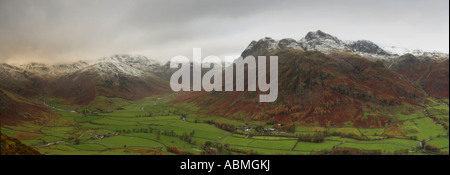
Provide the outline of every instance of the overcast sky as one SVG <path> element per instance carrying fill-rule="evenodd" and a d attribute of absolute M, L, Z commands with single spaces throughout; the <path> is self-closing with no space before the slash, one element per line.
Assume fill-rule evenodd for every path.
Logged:
<path fill-rule="evenodd" d="M 276 39 L 289 38 L 300 39 L 310 31 L 322 30 L 343 40 L 351 40 L 366 39 L 382 45 L 391 45 L 435 51 L 449 52 L 449 0 L 341 0 L 308 1 L 292 0 L 247 0 L 181 0 L 177 1 L 165 0 L 16 0 L 0 0 L 0 62 L 64 62 L 78 60 L 91 60 L 115 54 L 140 54 L 164 62 L 177 55 L 192 56 L 192 48 L 201 47 L 203 56 L 214 55 L 222 57 L 228 55 L 240 55 L 250 42 L 268 36 Z"/>

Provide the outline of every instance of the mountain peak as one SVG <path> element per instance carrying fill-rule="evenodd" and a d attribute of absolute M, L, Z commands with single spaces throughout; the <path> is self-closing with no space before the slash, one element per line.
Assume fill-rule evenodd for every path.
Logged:
<path fill-rule="evenodd" d="M 300 40 L 305 51 L 306 50 L 314 50 L 319 51 L 323 53 L 340 52 L 342 52 L 351 51 L 351 47 L 350 49 L 346 44 L 336 37 L 319 30 L 311 32 L 308 32 L 306 36 Z"/>
<path fill-rule="evenodd" d="M 278 46 L 278 42 L 280 42 L 269 37 L 265 37 L 257 41 L 252 41 L 242 54 L 243 57 L 245 57 L 249 55 L 263 55 L 272 51 L 281 48 Z"/>
<path fill-rule="evenodd" d="M 389 56 L 393 56 L 391 55 L 393 54 L 389 53 L 378 46 L 378 45 L 371 41 L 367 40 L 357 40 L 359 41 L 351 42 L 348 45 L 357 53 L 364 55 L 372 55 Z"/>
<path fill-rule="evenodd" d="M 102 62 L 116 62 L 132 64 L 136 63 L 139 64 L 145 63 L 143 64 L 148 65 L 157 64 L 157 62 L 146 57 L 141 55 L 137 55 L 121 54 L 116 54 L 109 57 L 105 57 L 98 60 L 97 63 Z"/>
<path fill-rule="evenodd" d="M 109 57 L 105 57 L 100 59 L 93 65 L 81 71 L 93 71 L 98 72 L 102 75 L 114 74 L 116 75 L 121 74 L 133 76 L 141 76 L 147 71 L 151 71 L 155 69 L 161 65 L 157 61 L 153 60 L 141 55 L 116 54 Z"/>
<path fill-rule="evenodd" d="M 265 37 L 257 41 L 252 41 L 244 51 L 241 56 L 244 57 L 251 55 L 258 56 L 267 54 L 275 50 L 288 48 L 291 49 L 309 51 L 318 51 L 327 54 L 335 52 L 346 52 L 360 55 L 366 57 L 381 59 L 389 59 L 400 56 L 407 53 L 411 53 L 413 55 L 423 57 L 428 57 L 433 59 L 448 58 L 448 54 L 437 52 L 428 52 L 419 50 L 401 49 L 394 47 L 387 48 L 385 47 L 381 47 L 373 42 L 368 40 L 347 41 L 343 41 L 336 37 L 320 30 L 307 32 L 306 36 L 299 40 L 288 38 L 277 40 L 270 37 Z"/>
<path fill-rule="evenodd" d="M 326 39 L 335 41 L 336 42 L 342 42 L 336 37 L 331 35 L 320 30 L 316 30 L 318 31 L 314 31 L 308 32 L 306 36 L 304 37 L 306 41 L 317 40 L 326 40 Z"/>
<path fill-rule="evenodd" d="M 48 64 L 44 63 L 32 62 L 25 64 L 12 64 L 12 66 L 14 66 L 25 71 L 33 73 L 37 75 L 44 76 L 58 76 L 60 75 L 69 73 L 83 68 L 88 66 L 89 65 L 87 62 L 81 61 L 80 61 L 68 64 Z"/>
<path fill-rule="evenodd" d="M 425 51 L 418 49 L 412 49 L 394 46 L 389 46 L 387 47 L 383 47 L 383 50 L 385 50 L 393 55 L 397 55 L 399 56 L 407 54 L 411 54 L 415 56 L 424 57 L 428 57 L 433 59 L 448 58 L 449 56 L 449 54 L 435 51 Z"/>

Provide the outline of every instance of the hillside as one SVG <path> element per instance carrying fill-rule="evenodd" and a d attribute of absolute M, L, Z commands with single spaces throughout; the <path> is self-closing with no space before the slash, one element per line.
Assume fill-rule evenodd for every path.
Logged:
<path fill-rule="evenodd" d="M 105 73 L 97 70 L 96 68 L 90 67 L 64 76 L 55 81 L 54 85 L 50 87 L 47 93 L 57 97 L 65 99 L 71 103 L 76 104 L 85 105 L 91 102 L 98 96 L 115 97 L 130 100 L 138 100 L 144 97 L 150 96 L 152 95 L 168 93 L 170 89 L 168 87 L 168 82 L 158 77 L 153 73 L 149 72 L 147 73 L 143 73 L 139 76 L 135 76 L 122 73 Z"/>
<path fill-rule="evenodd" d="M 449 59 L 446 59 L 435 63 L 431 70 L 425 79 L 422 83 L 423 87 L 426 92 L 432 96 L 440 98 L 447 99 L 449 98 Z"/>
<path fill-rule="evenodd" d="M 203 92 L 182 94 L 174 103 L 182 101 L 193 103 L 200 106 L 203 111 L 212 114 L 219 114 L 223 116 L 237 116 L 241 114 L 249 116 L 254 120 L 262 120 L 284 122 L 298 122 L 308 124 L 333 125 L 342 126 L 349 122 L 357 126 L 372 127 L 384 127 L 386 123 L 395 118 L 395 110 L 384 113 L 377 113 L 388 107 L 396 108 L 406 103 L 417 105 L 423 102 L 425 95 L 422 91 L 417 89 L 406 79 L 400 75 L 385 68 L 381 62 L 372 62 L 357 55 L 345 54 L 332 54 L 326 55 L 319 52 L 307 52 L 289 49 L 283 49 L 271 53 L 279 57 L 279 93 L 277 101 L 272 104 L 259 103 L 257 92 L 215 92 L 207 93 Z M 364 115 L 370 112 L 374 115 Z"/>
<path fill-rule="evenodd" d="M 429 57 L 418 57 L 411 54 L 406 54 L 395 59 L 393 59 L 393 63 L 389 68 L 393 70 L 404 76 L 412 82 L 419 87 L 423 88 L 430 96 L 438 98 L 444 98 L 448 99 L 449 97 L 448 91 L 449 87 L 449 59 L 432 59 Z"/>
<path fill-rule="evenodd" d="M 45 105 L 38 104 L 21 96 L 0 88 L 0 126 L 7 125 L 16 125 L 23 121 L 33 121 L 37 122 L 39 121 L 43 121 L 52 117 L 51 110 L 44 106 Z"/>
<path fill-rule="evenodd" d="M 47 96 L 64 99 L 68 104 L 85 105 L 91 103 L 98 96 L 103 96 L 113 98 L 122 98 L 128 100 L 136 100 L 153 95 L 163 94 L 169 92 L 168 75 L 167 68 L 155 61 L 139 55 L 112 55 L 114 56 L 102 58 L 91 64 L 81 61 L 65 64 L 55 64 L 53 65 L 41 63 L 15 64 L 0 64 L 0 87 L 23 97 L 32 99 Z"/>
<path fill-rule="evenodd" d="M 2 133 L 0 133 L 1 135 L 0 144 L 0 155 L 43 155 L 31 147 L 26 145 L 22 143 L 18 140 L 10 137 Z"/>

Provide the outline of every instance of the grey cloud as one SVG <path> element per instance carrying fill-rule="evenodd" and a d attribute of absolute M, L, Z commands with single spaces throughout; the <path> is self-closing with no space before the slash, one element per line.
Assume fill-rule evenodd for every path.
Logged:
<path fill-rule="evenodd" d="M 418 1 L 405 0 L 395 1 L 359 1 L 353 0 L 335 1 L 331 0 L 321 1 L 304 1 L 284 0 L 280 1 L 260 0 L 231 0 L 227 1 L 195 0 L 170 1 L 166 0 L 101 0 L 87 1 L 63 0 L 0 0 L 0 62 L 29 61 L 60 62 L 81 59 L 93 59 L 118 53 L 136 53 L 164 61 L 178 54 L 190 55 L 193 47 L 202 47 L 205 54 L 223 55 L 240 53 L 250 41 L 267 36 L 278 38 L 290 37 L 300 39 L 309 31 L 320 29 L 343 39 L 369 39 L 379 43 L 438 50 L 448 52 L 449 10 L 447 0 Z"/>

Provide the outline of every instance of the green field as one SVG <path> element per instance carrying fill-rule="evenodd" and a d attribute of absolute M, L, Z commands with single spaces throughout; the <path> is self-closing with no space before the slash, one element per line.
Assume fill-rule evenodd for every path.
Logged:
<path fill-rule="evenodd" d="M 184 103 L 176 104 L 169 103 L 170 98 L 160 98 L 148 99 L 137 102 L 129 102 L 101 97 L 92 106 L 101 106 L 100 102 L 104 101 L 116 105 L 122 105 L 119 110 L 103 113 L 90 113 L 85 115 L 55 109 L 54 113 L 61 115 L 56 119 L 48 122 L 44 125 L 38 125 L 32 122 L 25 122 L 21 125 L 1 127 L 2 132 L 20 139 L 24 143 L 38 149 L 41 153 L 56 155 L 87 155 L 164 154 L 175 154 L 168 151 L 167 147 L 174 147 L 189 154 L 212 154 L 205 152 L 206 148 L 217 148 L 218 154 L 282 154 L 303 155 L 318 151 L 329 150 L 340 147 L 357 148 L 361 150 L 378 150 L 385 154 L 391 154 L 400 150 L 406 150 L 413 154 L 420 154 L 420 141 L 430 139 L 425 143 L 435 145 L 448 153 L 448 133 L 441 124 L 436 123 L 421 111 L 408 106 L 398 112 L 399 134 L 395 139 L 385 134 L 389 131 L 385 128 L 360 128 L 352 127 L 350 123 L 343 127 L 295 126 L 295 132 L 291 133 L 282 132 L 274 133 L 256 132 L 253 128 L 251 132 L 240 130 L 223 130 L 224 126 L 230 125 L 235 127 L 250 126 L 262 126 L 267 129 L 276 126 L 259 121 L 240 121 L 209 115 L 196 114 L 197 108 L 193 105 Z M 448 122 L 448 107 L 433 101 L 426 105 L 431 114 L 444 121 Z M 321 143 L 298 141 L 297 137 L 307 135 L 311 136 L 324 134 L 329 133 L 338 135 L 327 135 Z M 81 109 L 62 104 L 63 102 L 57 99 L 47 98 L 54 104 L 60 108 L 73 109 Z M 181 114 L 186 114 L 186 119 L 182 121 Z M 417 113 L 407 113 L 412 110 Z M 352 137 L 342 137 L 348 135 Z"/>
<path fill-rule="evenodd" d="M 449 147 L 449 138 L 447 137 L 441 137 L 439 138 L 435 138 L 431 140 L 426 142 L 428 144 L 432 144 L 438 146 L 440 148 Z"/>

